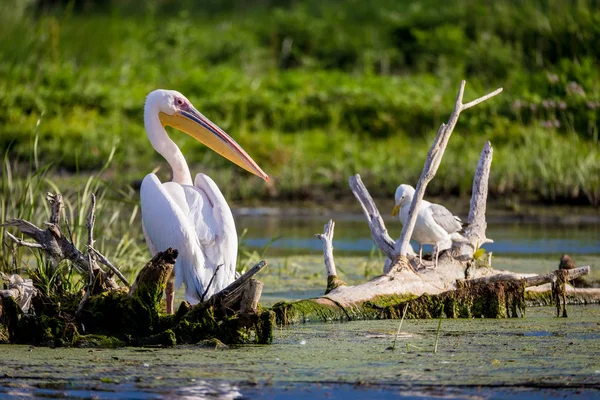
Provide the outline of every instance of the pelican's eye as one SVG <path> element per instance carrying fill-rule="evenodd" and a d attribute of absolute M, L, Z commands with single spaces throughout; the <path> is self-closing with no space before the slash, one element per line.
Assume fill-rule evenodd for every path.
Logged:
<path fill-rule="evenodd" d="M 180 107 L 184 105 L 185 103 L 185 101 L 183 99 L 179 98 L 175 98 L 175 105 L 176 105 Z"/>

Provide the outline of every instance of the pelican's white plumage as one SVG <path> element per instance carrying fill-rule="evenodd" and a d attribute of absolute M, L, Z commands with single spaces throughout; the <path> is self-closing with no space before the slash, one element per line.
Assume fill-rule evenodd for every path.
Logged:
<path fill-rule="evenodd" d="M 154 253 L 159 249 L 164 250 L 170 247 L 178 249 L 179 253 L 175 267 L 175 286 L 179 288 L 184 281 L 186 286 L 185 299 L 192 304 L 198 303 L 205 291 L 208 297 L 224 288 L 234 280 L 238 245 L 235 225 L 231 211 L 219 189 L 211 178 L 203 174 L 197 175 L 192 186 L 169 182 L 162 184 L 155 174 L 148 174 L 143 182 L 141 188 L 143 224 L 147 241 Z M 220 264 L 219 270 L 207 291 L 207 285 Z"/>
<path fill-rule="evenodd" d="M 235 225 L 231 211 L 223 195 L 212 179 L 203 174 L 197 174 L 193 182 L 186 161 L 178 147 L 169 137 L 163 126 L 170 125 L 194 137 L 241 167 L 267 180 L 267 176 L 234 140 L 195 109 L 180 92 L 166 90 L 156 90 L 148 95 L 145 106 L 145 126 L 150 142 L 172 167 L 173 178 L 171 182 L 161 183 L 156 174 L 148 174 L 143 181 L 140 190 L 143 230 L 151 252 L 163 251 L 170 247 L 178 250 L 179 254 L 175 266 L 175 284 L 178 288 L 183 282 L 186 286 L 185 297 L 188 302 L 195 304 L 201 301 L 204 294 L 208 297 L 224 288 L 234 280 L 238 247 Z M 172 313 L 172 300 L 167 293 L 167 310 Z"/>
<path fill-rule="evenodd" d="M 421 258 L 423 244 L 430 244 L 434 245 L 435 259 L 435 266 L 437 266 L 437 258 L 439 251 L 450 247 L 452 240 L 460 240 L 465 239 L 457 232 L 463 229 L 459 218 L 453 214 L 446 208 L 438 204 L 431 203 L 423 199 L 420 203 L 417 217 L 411 238 L 420 244 L 420 249 L 419 253 Z M 397 189 L 395 195 L 395 206 L 392 215 L 398 214 L 403 225 L 406 223 L 415 191 L 411 185 L 402 184 Z"/>

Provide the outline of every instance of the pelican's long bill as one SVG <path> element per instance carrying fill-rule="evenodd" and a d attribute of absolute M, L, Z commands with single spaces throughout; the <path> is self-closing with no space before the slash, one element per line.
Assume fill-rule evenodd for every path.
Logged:
<path fill-rule="evenodd" d="M 207 146 L 217 153 L 249 172 L 267 181 L 269 177 L 234 139 L 194 108 L 189 108 L 191 109 L 178 111 L 171 115 L 161 112 L 159 114 L 159 118 L 163 126 L 171 126 L 191 136 Z"/>
<path fill-rule="evenodd" d="M 394 216 L 394 217 L 399 213 L 400 207 L 399 205 L 395 205 L 393 208 L 392 212 L 392 216 Z"/>

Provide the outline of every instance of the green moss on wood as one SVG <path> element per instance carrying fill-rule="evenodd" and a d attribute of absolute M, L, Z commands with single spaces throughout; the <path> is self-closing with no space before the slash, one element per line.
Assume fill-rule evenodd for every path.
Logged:
<path fill-rule="evenodd" d="M 275 312 L 270 310 L 266 310 L 259 313 L 258 319 L 255 325 L 256 339 L 257 344 L 271 344 L 273 341 L 273 333 L 275 324 L 276 316 Z"/>
<path fill-rule="evenodd" d="M 322 322 L 336 320 L 349 319 L 344 308 L 336 303 L 326 304 L 319 303 L 312 299 L 308 299 L 292 302 L 280 302 L 275 304 L 272 309 L 276 316 L 276 322 L 280 325 L 287 325 L 302 322 Z"/>
<path fill-rule="evenodd" d="M 96 334 L 90 334 L 78 336 L 76 340 L 74 341 L 73 346 L 78 347 L 90 347 L 111 348 L 115 348 L 124 346 L 127 343 L 113 336 L 109 336 Z"/>
<path fill-rule="evenodd" d="M 346 283 L 337 277 L 337 275 L 329 275 L 327 278 L 327 284 L 325 292 L 325 294 L 327 294 L 333 290 L 341 286 L 346 286 Z"/>
<path fill-rule="evenodd" d="M 253 342 L 267 344 L 273 341 L 274 312 L 260 309 L 256 312 L 241 313 L 226 307 L 218 307 L 211 304 L 200 304 L 192 307 L 184 301 L 175 315 L 164 315 L 161 304 L 162 296 L 174 264 L 176 252 L 170 249 L 157 255 L 142 269 L 130 291 L 126 288 L 90 295 L 79 314 L 76 311 L 84 293 L 56 295 L 52 297 L 34 297 L 33 306 L 35 314 L 23 314 L 13 299 L 3 300 L 0 324 L 0 341 L 5 340 L 11 343 L 19 343 L 52 346 L 114 347 L 124 345 L 149 346 L 173 346 L 179 343 L 197 343 L 203 340 L 215 339 L 228 344 L 237 344 Z"/>
<path fill-rule="evenodd" d="M 545 306 L 554 305 L 555 303 L 554 297 L 552 291 L 548 290 L 549 291 L 538 292 L 540 291 L 525 291 L 525 300 L 528 305 L 537 306 Z"/>
<path fill-rule="evenodd" d="M 345 306 L 332 301 L 311 299 L 292 302 L 283 302 L 275 304 L 273 308 L 278 324 L 285 325 L 301 322 L 307 322 L 339 320 L 374 319 L 400 319 L 407 305 L 407 318 L 438 318 L 443 315 L 449 318 L 470 318 L 474 317 L 497 318 L 515 317 L 524 315 L 525 308 L 524 291 L 525 287 L 522 281 L 485 284 L 481 283 L 475 284 L 468 282 L 461 285 L 455 290 L 433 295 L 425 294 L 418 297 L 410 294 L 400 295 L 387 295 L 377 296 L 367 301 L 355 303 Z"/>

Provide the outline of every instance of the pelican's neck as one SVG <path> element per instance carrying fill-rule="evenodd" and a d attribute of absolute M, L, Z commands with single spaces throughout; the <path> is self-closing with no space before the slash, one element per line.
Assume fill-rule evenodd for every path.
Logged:
<path fill-rule="evenodd" d="M 158 114 L 158 109 L 147 103 L 145 109 L 144 120 L 145 118 L 145 126 L 149 140 L 156 151 L 163 156 L 170 165 L 172 169 L 173 177 L 172 181 L 185 185 L 193 185 L 191 174 L 185 158 L 179 148 L 170 138 L 160 121 Z"/>

